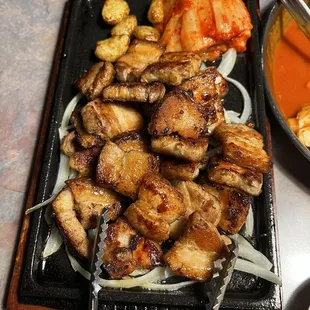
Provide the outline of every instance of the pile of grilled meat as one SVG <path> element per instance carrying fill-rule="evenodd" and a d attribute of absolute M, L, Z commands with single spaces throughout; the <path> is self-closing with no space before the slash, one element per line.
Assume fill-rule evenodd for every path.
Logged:
<path fill-rule="evenodd" d="M 200 72 L 201 60 L 197 54 L 184 52 L 163 53 L 163 49 L 155 43 L 134 40 L 127 53 L 114 64 L 107 62 L 98 62 L 83 76 L 76 81 L 76 85 L 90 102 L 72 114 L 71 119 L 74 129 L 63 139 L 61 149 L 70 159 L 70 167 L 78 172 L 79 177 L 68 181 L 52 204 L 58 225 L 69 243 L 83 259 L 89 258 L 92 246 L 86 230 L 95 228 L 97 218 L 103 208 L 108 208 L 111 222 L 107 231 L 103 260 L 105 268 L 112 278 L 120 279 L 138 269 L 149 270 L 159 265 L 167 264 L 176 275 L 199 281 L 208 281 L 212 277 L 214 261 L 227 253 L 229 240 L 225 235 L 237 233 L 245 223 L 252 197 L 260 194 L 263 181 L 263 174 L 269 171 L 272 163 L 263 148 L 263 137 L 250 126 L 239 124 L 226 124 L 221 100 L 228 91 L 227 82 L 213 66 Z M 214 152 L 214 156 L 208 156 L 209 139 L 217 143 L 219 152 Z M 165 247 L 169 239 L 170 248 Z"/>

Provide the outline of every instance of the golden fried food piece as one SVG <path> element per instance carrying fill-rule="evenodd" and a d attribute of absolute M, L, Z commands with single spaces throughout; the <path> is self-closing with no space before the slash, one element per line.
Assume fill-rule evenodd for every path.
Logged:
<path fill-rule="evenodd" d="M 163 161 L 162 163 L 161 161 L 160 171 L 162 175 L 166 178 L 170 180 L 179 180 L 190 181 L 196 178 L 199 174 L 199 170 L 201 166 L 200 162 L 193 162 L 171 161 Z"/>
<path fill-rule="evenodd" d="M 102 17 L 105 22 L 110 25 L 116 25 L 116 24 L 121 22 L 123 19 L 129 15 L 130 9 L 128 3 L 124 0 L 106 0 L 102 9 Z"/>
<path fill-rule="evenodd" d="M 91 148 L 76 152 L 70 157 L 69 164 L 70 168 L 71 168 L 77 171 L 81 177 L 84 176 L 88 176 L 90 177 L 95 175 L 96 167 L 98 159 L 101 149 L 101 147 L 93 147 Z"/>
<path fill-rule="evenodd" d="M 103 61 L 116 62 L 121 56 L 125 54 L 128 49 L 130 42 L 130 37 L 127 35 L 121 35 L 117 36 L 114 36 L 110 38 L 103 40 L 97 42 L 96 45 L 95 54 L 99 59 Z"/>
<path fill-rule="evenodd" d="M 141 233 L 145 236 L 153 240 L 160 241 L 168 240 L 170 229 L 169 224 L 175 221 L 185 213 L 185 208 L 182 202 L 182 197 L 169 182 L 169 181 L 158 175 L 154 174 L 147 174 L 144 178 L 139 189 L 138 196 L 138 200 L 134 203 L 132 203 L 126 211 L 125 215 L 130 223 Z"/>
<path fill-rule="evenodd" d="M 74 208 L 74 196 L 69 188 L 64 188 L 57 196 L 55 200 L 53 201 L 52 206 L 58 225 L 61 229 L 66 237 L 67 241 L 72 245 L 79 255 L 85 258 L 89 257 L 90 245 L 88 238 L 87 240 L 87 235 L 82 225 L 77 218 Z"/>
<path fill-rule="evenodd" d="M 81 114 L 84 126 L 88 133 L 98 135 L 103 140 L 114 137 L 125 132 L 130 131 L 139 131 L 143 129 L 144 125 L 142 117 L 130 104 L 113 102 L 102 102 L 101 100 L 97 99 L 89 103 L 81 109 Z"/>
<path fill-rule="evenodd" d="M 228 234 L 235 234 L 239 232 L 246 221 L 248 214 L 251 201 L 251 197 L 247 194 L 230 187 L 228 187 L 213 183 L 207 183 L 202 185 L 203 189 L 211 194 L 215 195 L 219 199 L 221 207 L 221 213 L 219 221 L 217 225 L 221 230 Z"/>
<path fill-rule="evenodd" d="M 141 77 L 141 82 L 148 82 L 159 81 L 174 86 L 179 85 L 185 80 L 189 78 L 198 74 L 200 69 L 201 63 L 201 59 L 199 55 L 193 53 L 177 52 L 172 53 L 167 53 L 161 56 L 158 62 L 151 64 L 146 68 Z"/>
<path fill-rule="evenodd" d="M 158 30 L 153 27 L 149 26 L 139 26 L 135 27 L 133 34 L 138 40 L 142 40 L 156 42 L 159 40 L 160 36 L 160 34 Z"/>
<path fill-rule="evenodd" d="M 185 139 L 176 135 L 170 135 L 166 136 L 161 136 L 151 139 L 151 147 L 154 152 L 160 154 L 166 155 L 173 156 L 179 159 L 186 160 L 192 162 L 198 162 L 203 160 L 208 147 L 208 138 L 190 139 Z"/>
<path fill-rule="evenodd" d="M 138 81 L 142 73 L 148 65 L 158 61 L 164 50 L 161 46 L 154 42 L 134 40 L 129 47 L 127 53 L 119 58 L 115 65 L 116 75 L 117 79 L 121 82 L 133 82 Z"/>
<path fill-rule="evenodd" d="M 109 85 L 113 82 L 115 75 L 115 71 L 113 66 L 111 62 L 106 61 L 97 63 L 85 74 L 76 80 L 75 83 L 76 87 L 91 101 L 99 97 L 101 97 L 102 91 L 105 87 Z"/>
<path fill-rule="evenodd" d="M 165 87 L 162 83 L 158 82 L 154 82 L 149 84 L 143 83 L 124 83 L 114 84 L 106 87 L 103 91 L 103 99 L 109 99 L 124 102 L 128 101 L 129 102 L 134 102 L 153 103 L 160 100 L 164 97 L 166 91 Z"/>
<path fill-rule="evenodd" d="M 73 194 L 75 203 L 75 207 L 74 208 L 77 214 L 79 220 L 84 229 L 92 229 L 96 228 L 97 220 L 101 213 L 104 208 L 108 208 L 108 215 L 111 220 L 115 220 L 119 217 L 122 212 L 122 207 L 120 203 L 121 197 L 117 193 L 110 189 L 97 185 L 92 179 L 83 177 L 85 178 L 81 178 L 71 179 L 66 181 L 66 185 L 69 187 Z"/>
<path fill-rule="evenodd" d="M 157 110 L 153 114 L 148 127 L 149 134 L 155 137 L 166 135 L 177 134 L 184 138 L 196 139 L 206 135 L 207 131 L 207 125 L 198 105 L 191 99 L 187 92 L 181 91 L 172 91 L 165 96 L 158 106 Z"/>
<path fill-rule="evenodd" d="M 111 36 L 127 35 L 131 37 L 135 28 L 137 25 L 137 19 L 135 15 L 129 15 L 123 19 L 111 29 Z"/>
<path fill-rule="evenodd" d="M 112 143 L 113 142 L 119 146 L 123 151 L 128 152 L 133 151 L 137 151 L 149 153 L 150 151 L 149 143 L 146 137 L 137 132 L 128 132 L 123 134 L 122 134 L 113 139 Z"/>
<path fill-rule="evenodd" d="M 138 268 L 149 270 L 156 266 L 161 264 L 162 260 L 162 251 L 159 244 L 140 235 L 128 222 L 126 218 L 120 217 L 115 223 L 109 224 L 107 231 L 106 230 L 107 236 L 105 240 L 103 259 L 104 267 L 113 278 L 120 279 L 128 275 Z"/>
<path fill-rule="evenodd" d="M 159 169 L 159 164 L 157 158 L 152 154 L 135 150 L 124 151 L 120 146 L 110 141 L 108 141 L 102 149 L 99 157 L 97 169 L 97 174 L 96 178 L 98 183 L 105 185 L 124 195 L 134 199 L 136 198 L 138 189 L 144 177 L 147 173 L 156 173 Z"/>
<path fill-rule="evenodd" d="M 269 171 L 272 165 L 270 158 L 264 150 L 263 147 L 263 139 L 262 135 L 255 130 L 245 125 L 239 124 L 229 124 L 223 123 L 216 129 L 215 134 L 215 138 L 219 140 L 223 145 L 223 150 L 224 158 L 242 167 L 243 167 L 259 171 L 260 172 L 265 173 Z"/>
<path fill-rule="evenodd" d="M 182 276 L 197 281 L 206 282 L 210 280 L 213 274 L 215 260 L 224 257 L 228 251 L 228 249 L 214 225 L 208 222 L 201 216 L 199 212 L 194 212 L 190 217 L 186 225 L 184 234 L 164 256 L 164 259 L 166 263 L 176 275 Z"/>
<path fill-rule="evenodd" d="M 177 221 L 171 224 L 171 229 L 170 236 L 174 239 L 178 239 L 181 234 L 183 233 L 185 225 L 190 215 L 196 211 L 207 221 L 217 226 L 220 220 L 221 214 L 221 205 L 219 200 L 217 196 L 211 192 L 206 191 L 203 186 L 197 184 L 191 181 L 182 181 L 177 183 L 175 187 L 183 196 L 183 202 L 186 208 L 186 212 L 184 216 Z"/>
<path fill-rule="evenodd" d="M 71 132 L 64 136 L 62 142 L 61 147 L 61 151 L 66 155 L 69 157 L 73 155 L 76 151 L 76 133 L 75 131 L 71 131 Z"/>
<path fill-rule="evenodd" d="M 153 24 L 161 23 L 163 21 L 164 17 L 164 9 L 163 0 L 152 0 L 152 2 L 148 11 L 147 16 L 149 21 Z"/>
<path fill-rule="evenodd" d="M 208 177 L 211 181 L 232 187 L 236 188 L 245 192 L 253 196 L 258 196 L 261 192 L 263 181 L 263 174 L 259 172 L 238 166 L 238 165 L 226 161 L 219 156 L 214 156 L 210 161 L 208 167 Z"/>

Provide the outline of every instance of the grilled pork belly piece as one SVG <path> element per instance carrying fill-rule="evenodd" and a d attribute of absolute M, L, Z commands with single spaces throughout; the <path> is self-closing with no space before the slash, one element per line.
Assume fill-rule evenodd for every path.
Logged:
<path fill-rule="evenodd" d="M 88 100 L 93 100 L 97 98 L 101 97 L 102 91 L 105 87 L 109 85 L 113 82 L 115 75 L 115 71 L 112 63 L 108 62 L 99 62 L 94 65 L 87 73 L 76 80 L 75 83 L 76 87 L 85 95 L 87 96 Z"/>
<path fill-rule="evenodd" d="M 98 135 L 103 140 L 114 137 L 125 132 L 132 131 L 139 131 L 143 129 L 144 123 L 141 115 L 129 104 L 124 103 L 108 102 L 103 102 L 97 99 L 91 102 L 90 102 L 82 108 L 81 113 L 82 118 L 84 126 L 88 133 Z"/>
<path fill-rule="evenodd" d="M 107 236 L 105 240 L 103 259 L 104 267 L 113 278 L 120 279 L 128 275 L 138 268 L 149 270 L 162 263 L 162 251 L 159 244 L 140 235 L 128 222 L 126 218 L 120 217 L 115 223 L 109 224 L 106 232 Z"/>
<path fill-rule="evenodd" d="M 176 275 L 182 276 L 197 281 L 206 282 L 210 280 L 213 274 L 215 260 L 224 257 L 228 251 L 228 249 L 215 226 L 204 219 L 199 212 L 194 212 L 190 217 L 186 225 L 185 232 L 179 240 L 175 242 L 174 246 L 164 255 L 164 259 L 167 264 Z"/>
<path fill-rule="evenodd" d="M 99 157 L 96 176 L 96 179 L 99 184 L 105 185 L 124 195 L 134 199 L 136 198 L 138 189 L 144 177 L 147 173 L 156 173 L 159 169 L 159 163 L 156 157 L 152 154 L 136 150 L 131 150 L 125 151 L 115 143 L 108 141 L 102 149 Z"/>
<path fill-rule="evenodd" d="M 200 169 L 203 165 L 199 162 L 193 162 L 171 161 L 163 161 L 162 163 L 161 161 L 160 171 L 162 175 L 166 178 L 170 180 L 179 180 L 190 181 L 196 178 L 199 174 Z"/>
<path fill-rule="evenodd" d="M 263 139 L 262 135 L 255 130 L 245 125 L 239 124 L 228 124 L 224 123 L 216 129 L 215 134 L 215 138 L 219 140 L 223 145 L 223 150 L 224 158 L 229 161 L 243 167 L 259 171 L 260 172 L 265 173 L 269 171 L 272 165 L 270 158 L 264 150 L 263 147 Z"/>
<path fill-rule="evenodd" d="M 237 165 L 224 160 L 224 159 L 219 156 L 214 156 L 210 161 L 208 165 L 208 178 L 212 181 L 221 184 L 236 188 L 249 194 L 253 196 L 258 196 L 261 192 L 263 181 L 263 174 L 259 172 L 245 168 L 241 167 Z"/>
<path fill-rule="evenodd" d="M 92 148 L 91 148 L 80 151 L 75 152 L 70 158 L 69 161 L 69 165 L 72 169 L 77 171 L 81 177 L 86 176 L 90 177 L 95 175 L 96 167 L 98 159 L 101 149 L 101 147 L 94 147 Z"/>
<path fill-rule="evenodd" d="M 113 142 L 119 146 L 122 150 L 126 152 L 133 151 L 139 151 L 149 153 L 150 151 L 149 142 L 147 138 L 143 135 L 141 133 L 135 132 L 127 132 L 125 133 L 120 135 L 114 138 L 112 141 Z"/>
<path fill-rule="evenodd" d="M 144 71 L 140 78 L 141 82 L 148 82 L 159 81 L 172 86 L 180 85 L 184 80 L 194 76 L 199 73 L 200 67 L 202 62 L 200 56 L 194 53 L 180 52 L 176 52 L 172 53 L 166 53 L 160 57 L 159 61 L 149 65 Z"/>
<path fill-rule="evenodd" d="M 60 148 L 63 153 L 69 157 L 73 155 L 76 151 L 76 133 L 77 132 L 73 131 L 64 136 L 62 141 L 61 148 Z"/>
<path fill-rule="evenodd" d="M 125 215 L 130 223 L 142 234 L 150 239 L 158 241 L 163 241 L 169 239 L 170 226 L 168 225 L 175 221 L 185 213 L 185 207 L 182 201 L 182 197 L 170 183 L 169 181 L 158 175 L 154 174 L 147 174 L 143 180 L 139 189 L 138 196 L 138 200 L 130 205 L 128 209 L 126 210 Z"/>
<path fill-rule="evenodd" d="M 154 152 L 160 154 L 166 155 L 173 156 L 180 159 L 185 160 L 192 162 L 198 162 L 203 160 L 208 147 L 208 138 L 191 139 L 187 139 L 180 137 L 176 135 L 168 135 L 166 136 L 161 136 L 151 139 L 151 147 Z"/>
<path fill-rule="evenodd" d="M 160 100 L 164 97 L 166 91 L 165 86 L 159 82 L 149 83 L 150 84 L 142 83 L 124 83 L 114 84 L 106 87 L 103 91 L 103 99 L 109 99 L 124 102 L 128 101 L 129 102 L 136 102 L 153 103 Z"/>
<path fill-rule="evenodd" d="M 96 228 L 97 220 L 101 213 L 104 207 L 108 208 L 108 215 L 111 220 L 115 220 L 119 217 L 122 212 L 122 207 L 120 203 L 121 197 L 117 193 L 110 189 L 99 186 L 90 178 L 78 178 L 76 179 L 71 179 L 66 181 L 66 185 L 70 188 L 73 194 L 75 203 L 75 210 L 77 214 L 79 220 L 84 229 L 91 229 Z"/>
<path fill-rule="evenodd" d="M 143 41 L 139 40 L 134 40 L 132 44 L 129 47 L 127 53 L 119 58 L 115 65 L 116 75 L 117 79 L 121 82 L 133 82 L 138 81 L 142 73 L 148 65 L 158 61 L 164 50 L 161 46 L 154 42 Z"/>

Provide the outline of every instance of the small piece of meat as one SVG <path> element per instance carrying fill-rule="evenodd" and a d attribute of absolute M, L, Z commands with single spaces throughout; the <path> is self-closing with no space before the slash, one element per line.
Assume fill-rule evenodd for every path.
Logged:
<path fill-rule="evenodd" d="M 133 82 L 138 81 L 142 73 L 148 65 L 158 61 L 164 50 L 161 46 L 154 42 L 142 41 L 138 40 L 134 40 L 132 44 L 129 47 L 127 53 L 119 58 L 115 65 L 116 75 L 117 79 L 121 82 Z"/>
<path fill-rule="evenodd" d="M 190 181 L 196 178 L 199 174 L 199 170 L 201 165 L 200 162 L 193 162 L 171 161 L 163 161 L 162 163 L 161 161 L 160 171 L 162 175 L 166 178 L 170 180 L 179 180 Z"/>
<path fill-rule="evenodd" d="M 160 100 L 164 97 L 166 91 L 165 86 L 159 82 L 149 83 L 150 84 L 142 83 L 124 83 L 114 84 L 106 87 L 103 91 L 103 99 L 109 99 L 124 102 L 134 102 L 153 103 Z"/>
<path fill-rule="evenodd" d="M 70 168 L 71 168 L 77 171 L 78 171 L 80 177 L 86 176 L 90 177 L 95 175 L 96 167 L 101 148 L 102 147 L 95 147 L 91 148 L 76 152 L 70 157 L 69 164 Z"/>
<path fill-rule="evenodd" d="M 215 226 L 204 219 L 199 212 L 194 212 L 190 217 L 186 225 L 185 232 L 179 240 L 175 242 L 174 246 L 163 256 L 166 263 L 175 274 L 184 277 L 197 281 L 206 282 L 212 278 L 215 260 L 222 258 L 228 253 L 228 249 L 221 237 Z"/>
<path fill-rule="evenodd" d="M 86 232 L 77 217 L 74 208 L 74 196 L 69 188 L 64 188 L 57 196 L 55 200 L 53 201 L 52 206 L 58 225 L 61 229 L 66 237 L 67 241 L 72 245 L 79 255 L 85 258 L 89 257 L 90 251 L 90 245 Z"/>
<path fill-rule="evenodd" d="M 253 196 L 258 196 L 261 192 L 263 181 L 263 174 L 259 172 L 238 166 L 238 165 L 228 162 L 219 156 L 214 156 L 210 161 L 208 167 L 208 176 L 209 180 L 221 184 L 236 188 L 245 192 Z"/>
<path fill-rule="evenodd" d="M 90 148 L 96 146 L 102 146 L 105 142 L 97 135 L 90 134 L 85 130 L 81 116 L 80 111 L 73 111 L 72 115 L 71 113 L 70 121 L 75 128 L 76 132 L 76 140 L 78 144 L 84 148 Z"/>
<path fill-rule="evenodd" d="M 156 157 L 149 153 L 134 150 L 126 151 L 116 144 L 110 141 L 108 141 L 102 149 L 98 162 L 96 179 L 99 184 L 105 185 L 124 195 L 134 199 L 136 198 L 137 192 L 144 176 L 148 173 L 156 173 L 159 169 L 159 163 Z"/>
<path fill-rule="evenodd" d="M 215 138 L 219 140 L 223 145 L 223 150 L 224 158 L 242 167 L 243 167 L 259 171 L 259 172 L 266 173 L 271 169 L 272 163 L 269 157 L 263 148 L 263 139 L 262 135 L 255 130 L 245 125 L 239 124 L 228 124 L 224 123 L 216 129 L 215 134 Z"/>
<path fill-rule="evenodd" d="M 103 140 L 114 137 L 125 132 L 132 131 L 139 131 L 143 129 L 144 125 L 143 119 L 141 115 L 129 104 L 124 103 L 108 102 L 103 102 L 97 99 L 84 106 L 81 111 L 81 114 L 83 121 L 84 126 L 88 133 L 98 135 Z"/>
<path fill-rule="evenodd" d="M 185 212 L 185 208 L 182 201 L 182 197 L 175 188 L 171 185 L 169 181 L 158 175 L 154 174 L 147 174 L 144 178 L 139 189 L 138 196 L 138 200 L 134 203 L 132 203 L 126 211 L 125 215 L 130 223 L 143 235 L 153 240 L 160 241 L 168 240 L 170 229 L 169 224 L 181 217 Z"/>
<path fill-rule="evenodd" d="M 172 156 L 176 157 L 176 158 L 193 162 L 198 162 L 203 160 L 207 151 L 208 145 L 208 138 L 192 139 L 185 139 L 176 135 L 171 135 L 169 136 L 162 136 L 155 138 L 151 138 L 151 147 L 154 152 L 160 154 Z"/>
<path fill-rule="evenodd" d="M 136 269 L 144 269 L 149 270 L 156 266 L 160 265 L 162 262 L 162 251 L 159 244 L 140 235 L 138 233 L 128 222 L 126 218 L 120 217 L 115 223 L 109 224 L 106 232 L 107 236 L 105 240 L 103 255 L 102 260 L 103 258 L 104 267 L 108 272 L 112 278 L 119 279 L 130 274 Z"/>
<path fill-rule="evenodd" d="M 61 148 L 60 148 L 63 153 L 69 157 L 73 155 L 76 151 L 76 133 L 77 132 L 73 131 L 64 136 L 62 141 Z"/>
<path fill-rule="evenodd" d="M 85 95 L 87 96 L 88 100 L 93 100 L 97 98 L 101 97 L 102 91 L 105 87 L 109 85 L 113 82 L 115 76 L 115 72 L 112 62 L 101 62 L 97 63 L 84 75 L 76 80 L 75 83 L 76 87 Z"/>
<path fill-rule="evenodd" d="M 201 107 L 193 101 L 186 91 L 172 91 L 164 97 L 164 98 L 158 106 L 156 111 L 153 114 L 148 128 L 149 134 L 155 137 L 166 135 L 177 134 L 184 138 L 196 139 L 203 136 L 206 136 L 207 132 L 207 124 L 200 110 Z"/>
<path fill-rule="evenodd" d="M 220 220 L 221 214 L 221 205 L 219 200 L 217 196 L 212 193 L 205 190 L 203 186 L 197 184 L 191 181 L 182 181 L 177 183 L 175 187 L 183 196 L 183 202 L 186 208 L 186 214 L 181 218 L 177 221 L 171 224 L 171 231 L 170 236 L 174 239 L 178 239 L 181 234 L 183 233 L 185 225 L 190 215 L 195 211 L 199 212 L 202 217 L 207 221 L 217 226 Z"/>
<path fill-rule="evenodd" d="M 172 86 L 180 85 L 183 81 L 199 73 L 200 68 L 201 64 L 201 59 L 199 55 L 194 53 L 178 52 L 173 52 L 169 53 L 166 53 L 160 57 L 159 61 L 149 65 L 144 71 L 140 78 L 141 82 L 148 82 L 159 81 Z"/>
<path fill-rule="evenodd" d="M 150 151 L 149 143 L 148 139 L 144 136 L 137 132 L 128 132 L 123 134 L 122 134 L 114 138 L 112 141 L 113 142 L 119 146 L 122 150 L 126 152 L 133 151 L 138 151 L 145 152 L 149 153 Z"/>
<path fill-rule="evenodd" d="M 220 219 L 217 225 L 221 230 L 228 234 L 235 234 L 239 232 L 246 221 L 248 214 L 251 201 L 251 197 L 245 193 L 232 188 L 212 183 L 207 183 L 202 185 L 204 190 L 214 195 L 219 199 L 221 206 L 221 214 Z"/>
<path fill-rule="evenodd" d="M 96 228 L 98 218 L 104 208 L 108 208 L 108 215 L 111 220 L 115 220 L 119 217 L 122 212 L 122 207 L 120 203 L 121 197 L 117 193 L 110 189 L 98 186 L 92 179 L 83 177 L 85 178 L 81 178 L 71 179 L 66 181 L 66 185 L 70 188 L 73 194 L 75 203 L 75 209 L 77 213 L 78 218 L 84 229 L 92 229 Z"/>

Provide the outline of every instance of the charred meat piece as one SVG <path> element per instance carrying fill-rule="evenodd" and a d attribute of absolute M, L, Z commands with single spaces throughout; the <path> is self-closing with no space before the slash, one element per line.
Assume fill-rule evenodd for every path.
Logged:
<path fill-rule="evenodd" d="M 103 140 L 114 137 L 125 132 L 134 130 L 139 131 L 143 129 L 144 123 L 142 117 L 133 107 L 126 103 L 104 102 L 98 99 L 88 103 L 88 104 L 82 108 L 81 113 L 82 118 L 84 126 L 88 133 L 98 135 Z"/>
<path fill-rule="evenodd" d="M 185 139 L 176 135 L 172 135 L 168 136 L 162 136 L 155 138 L 153 137 L 151 140 L 151 147 L 154 152 L 165 155 L 173 156 L 177 158 L 193 162 L 198 162 L 204 159 L 205 153 L 207 152 L 208 144 L 208 138 L 192 139 Z"/>
<path fill-rule="evenodd" d="M 224 158 L 242 167 L 243 167 L 259 171 L 260 172 L 265 173 L 269 171 L 272 165 L 271 161 L 269 157 L 263 148 L 263 138 L 260 133 L 253 129 L 245 125 L 239 124 L 228 124 L 224 123 L 216 129 L 215 134 L 215 138 L 219 140 L 223 144 L 223 148 Z"/>
<path fill-rule="evenodd" d="M 77 214 L 78 218 L 84 229 L 91 229 L 96 228 L 97 220 L 101 213 L 104 208 L 108 208 L 108 215 L 111 220 L 115 220 L 121 215 L 122 209 L 120 202 L 121 198 L 117 193 L 110 189 L 99 186 L 92 180 L 89 178 L 77 178 L 65 181 L 67 185 L 73 193 L 75 204 L 74 208 Z"/>
<path fill-rule="evenodd" d="M 148 141 L 146 137 L 137 132 L 128 132 L 123 134 L 122 134 L 114 138 L 112 141 L 119 146 L 122 150 L 126 152 L 133 151 L 150 152 L 149 142 Z"/>
<path fill-rule="evenodd" d="M 133 82 L 138 81 L 142 73 L 148 65 L 158 61 L 164 50 L 161 46 L 154 42 L 142 41 L 138 40 L 134 40 L 130 46 L 126 54 L 120 57 L 116 63 L 115 67 L 117 79 L 121 82 Z"/>
<path fill-rule="evenodd" d="M 199 212 L 194 212 L 190 217 L 186 225 L 184 234 L 164 256 L 164 260 L 171 269 L 174 274 L 194 280 L 204 282 L 210 280 L 213 274 L 214 266 L 214 261 L 225 256 L 228 251 L 228 249 L 221 237 L 215 226 L 204 219 Z"/>
<path fill-rule="evenodd" d="M 92 147 L 94 148 L 87 149 L 80 151 L 76 152 L 70 157 L 69 164 L 70 168 L 71 168 L 77 171 L 81 177 L 85 176 L 89 176 L 90 177 L 95 175 L 96 167 L 101 148 L 102 147 Z"/>
<path fill-rule="evenodd" d="M 170 229 L 169 224 L 175 221 L 185 213 L 185 208 L 182 201 L 182 197 L 170 183 L 169 181 L 158 175 L 154 174 L 147 174 L 143 180 L 139 189 L 137 201 L 129 206 L 125 213 L 125 215 L 130 223 L 141 233 L 145 236 L 153 240 L 160 241 L 168 240 Z"/>
<path fill-rule="evenodd" d="M 73 155 L 76 151 L 76 133 L 74 130 L 63 137 L 62 143 L 61 146 L 61 151 L 66 155 L 69 157 Z"/>
<path fill-rule="evenodd" d="M 80 91 L 85 95 L 86 95 L 89 100 L 93 100 L 101 96 L 103 88 L 111 84 L 115 76 L 115 71 L 112 63 L 108 62 L 99 62 L 92 67 L 86 74 L 76 80 L 75 84 Z"/>
<path fill-rule="evenodd" d="M 172 91 L 163 99 L 152 116 L 148 129 L 150 135 L 156 137 L 166 135 L 177 134 L 184 138 L 196 139 L 203 136 L 206 136 L 207 132 L 207 124 L 201 112 L 201 106 L 195 103 L 185 91 Z"/>
<path fill-rule="evenodd" d="M 222 186 L 217 184 L 211 183 L 206 184 L 202 185 L 204 190 L 214 195 L 219 199 L 221 206 L 221 214 L 220 219 L 217 225 L 221 230 L 228 234 L 235 234 L 239 232 L 246 221 L 248 215 L 251 199 L 251 197 L 245 193 L 230 187 Z"/>
<path fill-rule="evenodd" d="M 263 181 L 263 174 L 259 172 L 245 168 L 241 167 L 237 165 L 224 160 L 224 159 L 219 156 L 214 156 L 210 161 L 208 167 L 208 176 L 209 180 L 221 184 L 236 188 L 254 196 L 258 196 L 261 192 Z"/>
<path fill-rule="evenodd" d="M 148 83 L 150 84 L 142 83 L 124 83 L 114 84 L 106 87 L 103 91 L 103 99 L 109 99 L 124 102 L 128 101 L 129 102 L 136 102 L 153 103 L 160 100 L 164 97 L 165 93 L 165 87 L 161 82 Z"/>
<path fill-rule="evenodd" d="M 128 275 L 138 268 L 149 270 L 162 263 L 162 251 L 159 244 L 140 235 L 128 222 L 125 218 L 121 217 L 116 222 L 109 225 L 106 232 L 107 236 L 105 240 L 104 253 L 102 259 L 103 259 L 104 267 L 113 278 L 120 279 Z"/>
<path fill-rule="evenodd" d="M 166 178 L 170 180 L 179 180 L 190 181 L 196 178 L 199 174 L 199 170 L 201 166 L 200 162 L 193 162 L 171 161 L 163 161 L 162 163 L 161 161 L 160 171 L 162 175 Z"/>
<path fill-rule="evenodd" d="M 157 158 L 153 155 L 149 153 L 133 150 L 125 151 L 118 145 L 110 141 L 108 141 L 102 149 L 99 158 L 96 178 L 98 183 L 105 185 L 124 195 L 134 199 L 136 198 L 137 192 L 144 176 L 148 173 L 156 173 L 159 169 L 159 164 Z"/>
<path fill-rule="evenodd" d="M 180 52 L 173 52 L 164 54 L 160 57 L 159 61 L 149 65 L 144 71 L 141 77 L 141 82 L 148 82 L 159 81 L 172 86 L 180 85 L 184 80 L 189 78 L 198 74 L 200 69 L 201 63 L 201 59 L 199 55 L 194 53 Z"/>
<path fill-rule="evenodd" d="M 183 197 L 183 201 L 186 208 L 186 214 L 181 218 L 177 221 L 171 224 L 171 231 L 170 235 L 173 239 L 177 239 L 183 233 L 184 227 L 190 215 L 195 211 L 199 212 L 204 219 L 209 222 L 216 226 L 217 226 L 220 220 L 221 212 L 221 205 L 219 200 L 217 196 L 211 192 L 206 191 L 202 186 L 195 183 L 191 181 L 182 181 L 177 183 L 175 187 L 181 193 Z"/>

